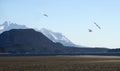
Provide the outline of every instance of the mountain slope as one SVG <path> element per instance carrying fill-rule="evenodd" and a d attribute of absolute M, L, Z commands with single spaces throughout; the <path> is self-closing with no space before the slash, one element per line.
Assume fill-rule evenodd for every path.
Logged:
<path fill-rule="evenodd" d="M 77 45 L 73 43 L 67 38 L 63 35 L 61 33 L 53 32 L 44 28 L 40 30 L 44 35 L 54 42 L 62 43 L 64 46 L 70 46 L 79 47 Z"/>
<path fill-rule="evenodd" d="M 0 46 L 1 52 L 16 53 L 37 53 L 35 54 L 42 53 L 40 54 L 45 53 L 55 53 L 53 52 L 57 53 L 56 51 L 61 47 L 62 49 L 63 45 L 62 44 L 54 43 L 41 33 L 39 32 L 37 32 L 32 29 L 12 29 L 12 30 L 4 32 L 0 35 Z"/>
<path fill-rule="evenodd" d="M 81 48 L 71 47 L 63 46 L 63 45 L 59 43 L 55 43 L 53 42 L 41 33 L 36 31 L 32 29 L 12 29 L 12 30 L 4 32 L 1 34 L 0 35 L 0 53 L 21 54 L 56 54 L 54 55 L 59 54 L 78 54 L 87 52 L 88 53 L 94 52 L 95 53 L 99 53 L 99 52 L 103 53 L 107 51 L 107 49 L 103 48 Z"/>
<path fill-rule="evenodd" d="M 54 42 L 59 43 L 61 43 L 65 46 L 69 46 L 80 47 L 82 46 L 79 46 L 70 41 L 70 40 L 60 33 L 50 31 L 50 30 L 45 29 L 41 29 L 39 32 L 43 33 L 45 36 Z M 4 23 L 0 25 L 0 33 L 5 32 L 3 31 L 8 31 L 12 29 L 26 29 L 29 28 L 24 25 L 19 25 L 15 23 L 10 23 L 12 22 L 5 21 Z M 37 29 L 37 31 L 38 31 L 38 30 Z"/>

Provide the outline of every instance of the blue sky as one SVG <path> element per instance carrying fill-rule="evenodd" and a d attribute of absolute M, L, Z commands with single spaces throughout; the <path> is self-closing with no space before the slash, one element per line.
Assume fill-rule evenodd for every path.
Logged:
<path fill-rule="evenodd" d="M 60 32 L 70 39 L 72 41 L 75 43 L 82 45 L 88 46 L 99 47 L 103 47 L 116 48 L 120 47 L 120 37 L 119 39 L 120 33 L 120 0 L 0 0 L 0 24 L 1 24 L 5 21 L 10 21 L 15 23 L 27 25 L 28 27 L 39 28 L 37 29 L 46 28 L 56 32 Z M 95 22 L 100 25 L 102 29 L 100 30 L 92 23 Z M 42 15 L 44 14 L 48 14 L 49 17 L 48 18 Z M 88 29 L 92 29 L 93 31 L 92 33 L 88 32 Z"/>

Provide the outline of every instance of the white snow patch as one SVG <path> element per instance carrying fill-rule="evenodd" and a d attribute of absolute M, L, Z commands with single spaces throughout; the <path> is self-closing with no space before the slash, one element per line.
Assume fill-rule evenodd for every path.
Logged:
<path fill-rule="evenodd" d="M 4 28 L 4 26 L 0 26 L 0 30 L 3 30 Z"/>
<path fill-rule="evenodd" d="M 67 42 L 70 42 L 67 38 L 63 36 L 62 39 L 63 40 Z"/>
<path fill-rule="evenodd" d="M 55 40 L 59 39 L 51 32 L 49 32 L 54 38 Z"/>

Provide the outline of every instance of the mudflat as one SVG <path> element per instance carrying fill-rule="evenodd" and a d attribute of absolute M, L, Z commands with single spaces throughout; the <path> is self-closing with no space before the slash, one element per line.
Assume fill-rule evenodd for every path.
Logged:
<path fill-rule="evenodd" d="M 0 57 L 0 71 L 120 71 L 120 57 L 114 56 L 17 56 L 13 57 Z"/>

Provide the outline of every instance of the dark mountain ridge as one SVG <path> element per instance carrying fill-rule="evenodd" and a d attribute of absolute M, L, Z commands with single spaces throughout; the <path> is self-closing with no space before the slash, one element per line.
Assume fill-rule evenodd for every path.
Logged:
<path fill-rule="evenodd" d="M 94 54 L 92 53 L 97 54 L 105 53 L 109 50 L 106 48 L 85 48 L 71 47 L 63 46 L 62 44 L 53 42 L 50 40 L 45 36 L 43 34 L 32 29 L 12 29 L 12 30 L 4 32 L 1 34 L 0 35 L 0 53 L 4 53 L 17 54 L 57 54 L 55 55 L 60 54 Z"/>
<path fill-rule="evenodd" d="M 12 30 L 4 32 L 0 35 L 0 48 L 2 48 L 3 52 L 18 53 L 39 53 L 37 52 L 43 53 L 49 51 L 49 52 L 53 52 L 56 46 L 62 47 L 63 45 L 58 43 L 54 43 L 42 34 L 42 33 L 34 31 L 33 29 L 12 29 Z M 54 49 L 51 48 L 55 47 L 54 48 Z"/>

